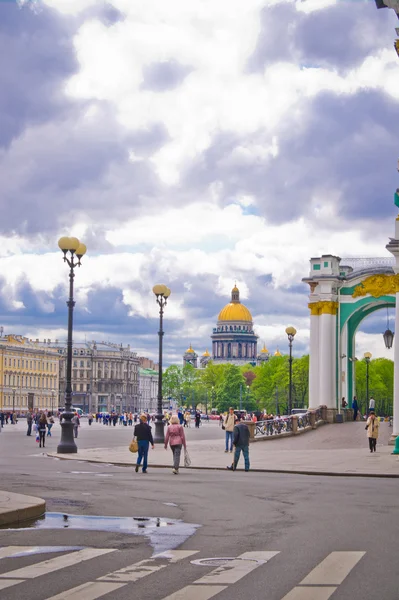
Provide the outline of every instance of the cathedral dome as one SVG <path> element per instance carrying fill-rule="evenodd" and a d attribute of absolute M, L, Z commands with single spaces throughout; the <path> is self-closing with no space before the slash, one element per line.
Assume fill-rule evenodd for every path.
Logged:
<path fill-rule="evenodd" d="M 232 298 L 231 302 L 226 305 L 220 312 L 218 317 L 218 321 L 241 321 L 252 322 L 252 316 L 250 312 L 246 306 L 240 303 L 239 296 L 239 290 L 235 285 L 232 291 Z"/>

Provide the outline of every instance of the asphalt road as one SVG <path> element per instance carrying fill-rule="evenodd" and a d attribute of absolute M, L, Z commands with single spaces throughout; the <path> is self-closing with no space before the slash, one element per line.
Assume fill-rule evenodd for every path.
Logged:
<path fill-rule="evenodd" d="M 49 599 L 88 600 L 103 596 L 113 600 L 125 600 L 138 597 L 142 600 L 205 600 L 214 596 L 219 600 L 283 600 L 323 600 L 329 598 L 347 600 L 399 600 L 399 575 L 396 551 L 399 519 L 397 480 L 357 479 L 204 471 L 183 471 L 177 476 L 164 469 L 150 469 L 147 476 L 127 468 L 50 459 L 39 451 L 33 437 L 26 437 L 24 423 L 0 434 L 0 489 L 44 497 L 49 512 L 62 513 L 54 518 L 56 529 L 32 528 L 17 530 L 0 530 L 0 557 L 13 545 L 30 552 L 35 547 L 49 547 L 60 551 L 0 558 L 0 600 L 40 600 Z M 110 447 L 128 443 L 132 432 L 123 427 L 88 426 L 83 422 L 78 441 L 80 447 Z M 127 573 L 115 575 L 116 571 L 151 557 L 155 553 L 175 547 L 195 554 L 176 557 L 169 563 L 167 558 L 156 559 L 147 566 L 134 567 Z M 202 566 L 191 564 L 191 560 L 221 557 L 237 557 L 249 552 L 254 553 L 214 574 L 216 565 Z M 75 523 L 63 520 L 63 514 L 130 517 L 126 520 L 89 519 L 81 524 L 88 529 L 74 529 Z M 188 439 L 214 439 L 222 434 L 216 423 L 188 431 Z M 69 547 L 97 549 L 98 555 L 85 560 Z M 53 437 L 48 440 L 48 449 L 55 449 L 60 433 L 56 426 Z M 53 561 L 43 566 L 14 573 L 16 569 L 40 563 L 45 560 Z M 134 521 L 131 517 L 159 517 L 160 521 Z M 76 587 L 76 593 L 65 596 L 64 592 Z M 304 580 L 326 558 L 321 568 Z M 121 532 L 127 523 L 133 532 Z M 52 524 L 50 517 L 40 525 Z M 205 581 L 193 583 L 212 573 Z M 107 580 L 95 581 L 105 575 Z"/>

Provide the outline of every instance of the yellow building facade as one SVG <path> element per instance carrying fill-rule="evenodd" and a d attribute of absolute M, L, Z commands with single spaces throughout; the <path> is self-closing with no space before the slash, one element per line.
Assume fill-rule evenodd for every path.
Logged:
<path fill-rule="evenodd" d="M 59 374 L 59 365 L 60 355 L 56 348 L 47 347 L 38 340 L 34 341 L 17 335 L 7 335 L 0 338 L 0 410 L 6 411 L 13 411 L 25 413 L 30 408 L 34 410 L 57 410 L 58 406 Z"/>

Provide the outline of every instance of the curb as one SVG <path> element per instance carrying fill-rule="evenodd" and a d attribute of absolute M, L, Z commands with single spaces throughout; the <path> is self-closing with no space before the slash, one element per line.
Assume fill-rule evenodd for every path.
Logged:
<path fill-rule="evenodd" d="M 286 474 L 287 475 L 293 474 L 297 475 L 316 476 L 335 477 L 358 478 L 399 478 L 399 474 L 389 473 L 349 473 L 347 472 L 341 473 L 325 471 L 288 470 L 280 469 L 267 469 L 251 468 L 250 471 L 256 473 Z M 111 460 L 104 461 L 81 458 L 80 460 L 87 463 L 111 465 L 121 467 L 132 468 L 136 465 L 132 462 L 132 464 L 110 461 Z M 181 467 L 186 470 L 226 471 L 228 467 L 219 467 L 192 466 L 188 467 Z M 149 463 L 149 468 L 156 468 L 171 469 L 172 465 Z M 48 457 L 53 458 L 57 458 L 61 460 L 71 460 L 67 457 L 51 454 L 47 454 Z M 245 472 L 244 469 L 238 468 L 237 472 Z"/>
<path fill-rule="evenodd" d="M 18 508 L 6 509 L 0 508 L 0 527 L 7 525 L 19 525 L 26 521 L 34 520 L 40 517 L 45 513 L 46 507 L 45 500 L 33 497 L 10 493 L 5 492 L 4 494 L 7 495 L 7 499 L 15 505 L 16 504 Z"/>

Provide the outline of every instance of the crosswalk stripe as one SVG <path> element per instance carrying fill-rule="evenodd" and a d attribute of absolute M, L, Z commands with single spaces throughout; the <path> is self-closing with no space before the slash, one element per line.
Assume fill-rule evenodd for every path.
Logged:
<path fill-rule="evenodd" d="M 133 582 L 152 574 L 168 566 L 171 564 L 197 553 L 199 551 L 181 551 L 177 550 L 157 555 L 152 558 L 144 560 L 98 578 L 98 581 L 105 581 Z M 159 564 L 159 559 L 164 559 L 168 561 L 163 564 Z"/>
<path fill-rule="evenodd" d="M 0 579 L 0 590 L 13 586 L 19 583 L 21 583 L 25 580 L 17 580 L 13 579 L 15 580 L 5 580 L 1 581 Z"/>
<path fill-rule="evenodd" d="M 14 570 L 7 573 L 0 574 L 0 578 L 16 578 L 31 579 L 80 563 L 87 560 L 116 551 L 113 549 L 107 549 L 87 548 L 82 550 L 51 559 Z"/>
<path fill-rule="evenodd" d="M 237 560 L 230 561 L 224 566 L 218 567 L 198 580 L 193 583 L 197 584 L 207 584 L 226 585 L 235 583 L 258 567 L 272 558 L 280 552 L 270 551 L 268 552 L 247 552 L 239 556 Z"/>
<path fill-rule="evenodd" d="M 19 553 L 24 552 L 31 550 L 32 546 L 6 546 L 8 547 L 4 547 L 0 548 L 0 559 L 7 558 Z"/>
<path fill-rule="evenodd" d="M 158 554 L 151 558 L 133 564 L 117 571 L 109 573 L 97 579 L 93 582 L 88 582 L 45 600 L 95 600 L 110 592 L 125 586 L 129 583 L 136 581 L 154 573 L 190 556 L 199 552 L 194 551 L 173 550 Z"/>
<path fill-rule="evenodd" d="M 296 587 L 291 590 L 282 600 L 328 600 L 337 589 L 337 587 L 310 587 L 305 586 L 301 587 Z"/>
<path fill-rule="evenodd" d="M 183 588 L 163 599 L 164 600 L 208 600 L 214 596 L 225 590 L 228 586 L 220 586 L 198 585 L 190 585 Z"/>
<path fill-rule="evenodd" d="M 89 582 L 84 584 L 60 593 L 47 600 L 95 600 L 126 585 L 122 583 L 96 582 Z"/>
<path fill-rule="evenodd" d="M 234 560 L 230 561 L 223 566 L 218 567 L 208 574 L 193 582 L 193 583 L 162 599 L 163 600 L 208 600 L 222 591 L 230 584 L 235 583 L 258 567 L 265 563 L 279 553 L 278 551 L 261 551 L 257 552 L 245 552 L 237 558 L 247 560 Z"/>
<path fill-rule="evenodd" d="M 366 553 L 364 552 L 350 552 L 344 551 L 342 552 L 332 552 L 303 579 L 299 585 L 340 585 L 350 572 Z"/>

